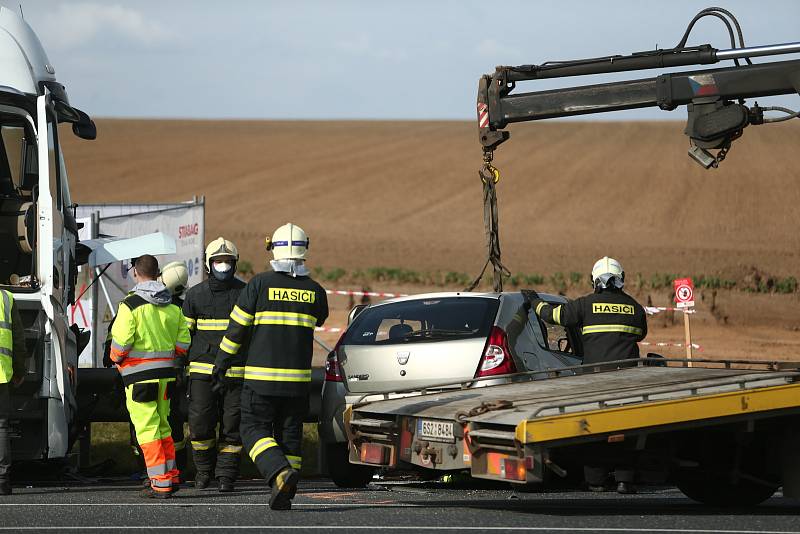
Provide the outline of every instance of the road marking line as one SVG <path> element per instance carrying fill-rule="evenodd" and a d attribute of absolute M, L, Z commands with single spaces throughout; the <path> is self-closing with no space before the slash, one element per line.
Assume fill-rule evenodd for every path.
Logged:
<path fill-rule="evenodd" d="M 230 503 L 208 502 L 209 503 L 195 502 L 144 503 L 136 502 L 127 503 L 121 502 L 115 503 L 0 503 L 0 507 L 12 507 L 16 506 L 39 507 L 67 507 L 71 506 L 84 507 L 109 507 L 120 506 L 128 508 L 136 506 L 145 507 L 198 507 L 219 506 L 223 507 L 234 506 L 245 506 L 250 507 L 257 506 L 266 507 L 269 503 L 252 502 Z M 293 503 L 293 507 L 356 507 L 360 506 L 365 507 L 429 507 L 430 505 L 426 503 L 392 503 L 388 504 L 374 503 Z"/>
<path fill-rule="evenodd" d="M 432 526 L 428 525 L 410 526 L 342 525 L 329 526 L 313 525 L 269 525 L 269 529 L 296 530 L 379 530 L 383 531 L 432 530 L 451 531 L 455 530 L 482 531 L 507 531 L 530 532 L 554 531 L 563 532 L 643 532 L 689 534 L 800 534 L 800 531 L 739 530 L 697 529 L 620 528 L 586 527 L 526 527 L 504 526 Z M 268 525 L 236 525 L 222 526 L 200 525 L 190 526 L 186 525 L 144 526 L 38 526 L 16 527 L 0 527 L 0 531 L 9 530 L 21 531 L 38 530 L 112 530 L 184 530 L 201 528 L 205 530 L 263 530 Z"/>

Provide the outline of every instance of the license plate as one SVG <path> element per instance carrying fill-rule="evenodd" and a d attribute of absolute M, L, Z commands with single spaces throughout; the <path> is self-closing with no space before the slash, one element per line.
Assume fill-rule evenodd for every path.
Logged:
<path fill-rule="evenodd" d="M 438 441 L 454 442 L 453 423 L 451 422 L 440 421 L 420 419 L 418 420 L 417 437 L 426 438 L 431 440 Z"/>

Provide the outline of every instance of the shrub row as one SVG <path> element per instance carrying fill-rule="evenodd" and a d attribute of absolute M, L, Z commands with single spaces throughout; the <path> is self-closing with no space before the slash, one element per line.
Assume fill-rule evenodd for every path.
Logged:
<path fill-rule="evenodd" d="M 384 283 L 429 285 L 445 287 L 458 286 L 466 288 L 474 278 L 467 273 L 452 271 L 418 271 L 409 269 L 388 267 L 373 267 L 348 271 L 339 267 L 330 268 L 316 267 L 312 271 L 315 278 L 325 282 L 346 282 L 354 284 Z M 692 277 L 695 287 L 701 289 L 717 289 L 738 290 L 757 293 L 771 293 L 788 294 L 797 293 L 800 288 L 797 279 L 793 276 L 782 278 L 766 275 L 748 276 L 741 280 L 735 280 L 713 275 L 700 274 Z M 577 272 L 563 272 L 559 271 L 549 275 L 534 273 L 515 273 L 506 279 L 507 285 L 513 288 L 527 288 L 546 287 L 559 292 L 564 292 L 571 288 L 586 289 L 590 287 L 589 275 Z M 674 280 L 682 275 L 656 272 L 648 276 L 638 273 L 627 278 L 627 284 L 639 291 L 671 289 Z M 239 271 L 244 275 L 253 274 L 252 263 L 241 259 L 238 264 Z M 484 281 L 491 280 L 488 271 Z"/>

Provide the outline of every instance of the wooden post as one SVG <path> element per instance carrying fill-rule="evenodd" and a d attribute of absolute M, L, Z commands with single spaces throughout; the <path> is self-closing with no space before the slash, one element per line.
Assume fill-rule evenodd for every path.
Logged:
<path fill-rule="evenodd" d="M 685 335 L 685 340 L 686 358 L 691 361 L 688 362 L 688 367 L 692 367 L 692 344 L 691 337 L 689 312 L 690 308 L 685 308 L 683 313 L 684 317 Z"/>

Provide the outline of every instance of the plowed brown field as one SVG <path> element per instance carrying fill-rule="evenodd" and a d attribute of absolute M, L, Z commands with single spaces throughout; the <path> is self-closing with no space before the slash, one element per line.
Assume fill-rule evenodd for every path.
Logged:
<path fill-rule="evenodd" d="M 263 236 L 290 219 L 304 227 L 312 238 L 310 264 L 349 269 L 384 266 L 477 273 L 484 261 L 481 191 L 476 171 L 481 158 L 476 129 L 472 122 L 324 122 L 98 120 L 98 140 L 87 143 L 63 134 L 75 201 L 79 203 L 181 201 L 198 194 L 207 196 L 207 236 L 223 235 L 236 240 L 244 257 L 257 266 L 264 265 Z M 748 128 L 719 170 L 705 171 L 686 157 L 687 142 L 680 123 L 545 123 L 513 126 L 511 140 L 497 150 L 495 163 L 504 174 L 498 187 L 503 261 L 515 272 L 586 272 L 597 257 L 607 254 L 619 258 L 630 272 L 715 273 L 736 278 L 751 265 L 776 276 L 800 275 L 800 174 L 797 170 L 800 121 L 794 123 Z M 737 293 L 725 310 L 731 325 L 761 326 L 753 339 L 781 342 L 780 352 L 800 347 L 798 295 L 751 297 Z M 730 325 L 708 333 L 724 345 Z M 657 296 L 655 304 L 665 304 L 666 295 Z"/>

